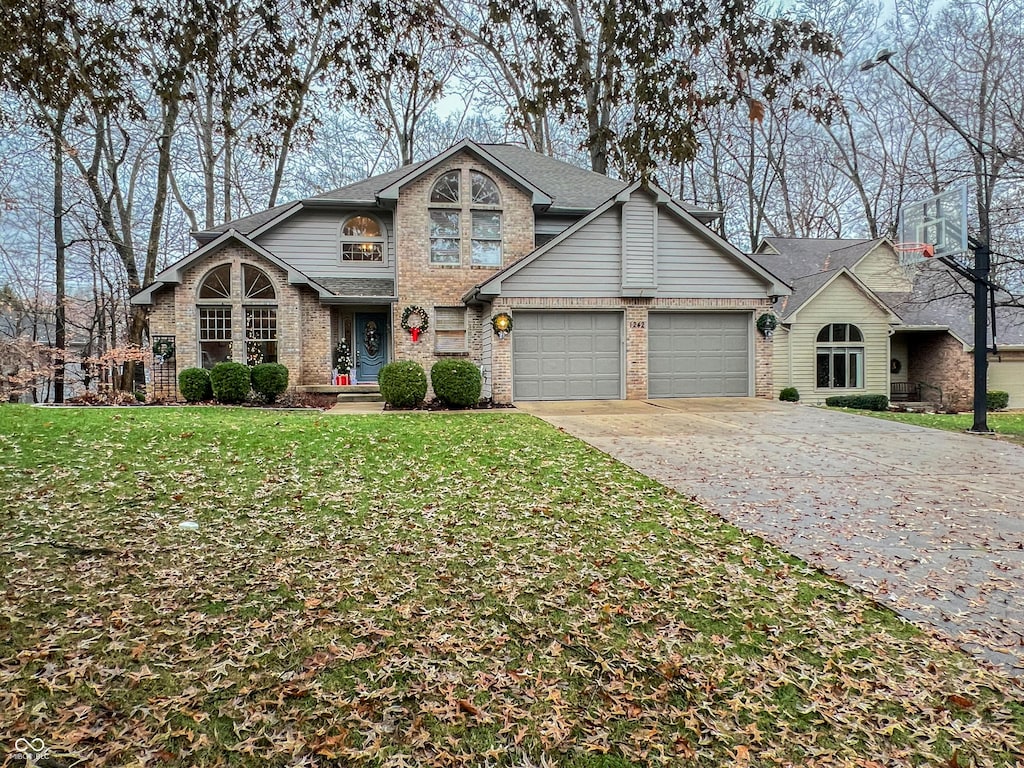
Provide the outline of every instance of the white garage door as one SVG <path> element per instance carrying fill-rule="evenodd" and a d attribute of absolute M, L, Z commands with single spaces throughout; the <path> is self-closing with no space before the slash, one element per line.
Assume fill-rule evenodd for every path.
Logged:
<path fill-rule="evenodd" d="M 988 385 L 987 389 L 991 391 L 1006 391 L 1009 395 L 1009 408 L 1024 408 L 1024 361 L 1015 360 L 1013 361 L 991 361 L 989 365 Z"/>
<path fill-rule="evenodd" d="M 518 312 L 514 314 L 513 349 L 513 399 L 522 401 L 533 400 L 620 399 L 623 395 L 622 380 L 622 314 L 615 312 Z"/>
<path fill-rule="evenodd" d="M 750 369 L 751 318 L 749 313 L 698 313 L 694 312 L 664 313 L 650 312 L 648 323 L 648 397 L 653 398 L 716 396 L 749 396 L 752 392 Z"/>

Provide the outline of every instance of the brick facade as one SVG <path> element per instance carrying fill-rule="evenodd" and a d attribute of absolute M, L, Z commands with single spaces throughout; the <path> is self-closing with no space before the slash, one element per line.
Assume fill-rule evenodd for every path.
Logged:
<path fill-rule="evenodd" d="M 915 333 L 908 341 L 908 376 L 913 380 L 940 387 L 942 391 L 942 406 L 958 410 L 970 410 L 973 402 L 973 359 L 971 353 L 965 351 L 963 344 L 947 332 Z M 922 399 L 929 400 L 934 399 L 937 393 L 926 388 L 922 393 Z"/>
<path fill-rule="evenodd" d="M 181 284 L 172 290 L 158 291 L 149 312 L 150 336 L 167 335 L 175 338 L 177 372 L 201 365 L 198 338 L 197 290 L 200 284 L 211 270 L 224 264 L 231 264 L 231 299 L 207 304 L 232 308 L 232 359 L 245 363 L 245 325 L 242 295 L 242 264 L 249 264 L 263 271 L 270 279 L 276 294 L 278 349 L 278 361 L 289 369 L 292 385 L 308 381 L 328 383 L 330 371 L 330 309 L 321 305 L 312 291 L 289 285 L 286 273 L 241 244 L 226 244 L 189 267 L 184 274 Z M 165 399 L 180 399 L 175 382 L 173 389 L 154 391 L 154 397 Z"/>
<path fill-rule="evenodd" d="M 398 301 L 392 309 L 392 326 L 394 330 L 393 359 L 418 361 L 428 372 L 433 363 L 453 353 L 436 353 L 437 329 L 435 307 L 462 307 L 462 297 L 471 288 L 497 272 L 500 267 L 483 267 L 470 265 L 471 212 L 475 208 L 470 204 L 469 171 L 478 170 L 497 183 L 501 199 L 502 229 L 502 266 L 506 266 L 534 249 L 534 218 L 531 197 L 500 174 L 476 161 L 469 153 L 461 152 L 434 168 L 427 174 L 402 188 L 395 216 L 395 225 Z M 460 210 L 460 237 L 462 264 L 458 266 L 430 264 L 430 225 L 429 212 L 432 207 Z M 433 185 L 440 176 L 454 169 L 462 170 L 461 202 L 459 206 L 431 205 L 429 200 Z M 466 357 L 479 365 L 483 363 L 481 337 L 483 327 L 480 307 L 470 307 L 466 312 Z M 430 329 L 414 344 L 410 334 L 401 328 L 401 316 L 406 306 L 418 306 L 430 313 Z M 490 207 L 480 207 L 476 210 L 496 210 Z"/>

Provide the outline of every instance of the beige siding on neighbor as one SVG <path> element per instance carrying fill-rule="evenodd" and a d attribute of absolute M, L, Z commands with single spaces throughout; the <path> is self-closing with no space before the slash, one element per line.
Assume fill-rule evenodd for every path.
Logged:
<path fill-rule="evenodd" d="M 876 304 L 865 296 L 850 278 L 840 275 L 799 311 L 790 330 L 790 366 L 792 373 L 790 386 L 795 386 L 800 394 L 801 402 L 820 405 L 829 396 L 841 394 L 889 394 L 889 326 L 887 314 Z M 817 336 L 822 327 L 831 323 L 852 323 L 860 329 L 864 337 L 864 387 L 856 389 L 817 389 L 816 384 L 816 358 Z"/>
<path fill-rule="evenodd" d="M 311 278 L 324 277 L 351 278 L 394 278 L 395 235 L 390 220 L 376 212 L 365 212 L 382 222 L 386 231 L 387 246 L 384 263 L 364 262 L 342 262 L 340 255 L 340 234 L 342 221 L 350 216 L 363 212 L 339 211 L 302 210 L 270 230 L 254 239 L 257 243 Z"/>
<path fill-rule="evenodd" d="M 907 292 L 912 290 L 911 272 L 905 267 L 900 265 L 895 251 L 887 243 L 880 243 L 875 248 L 862 258 L 852 271 L 870 289 L 877 292 Z"/>
<path fill-rule="evenodd" d="M 789 330 L 781 326 L 775 330 L 771 343 L 773 355 L 773 376 L 775 387 L 774 395 L 777 399 L 780 389 L 791 386 L 790 351 L 791 334 Z"/>
<path fill-rule="evenodd" d="M 1009 408 L 1024 408 L 1024 359 L 998 361 L 994 358 L 990 358 L 988 381 L 988 390 L 1003 391 L 1009 393 Z"/>

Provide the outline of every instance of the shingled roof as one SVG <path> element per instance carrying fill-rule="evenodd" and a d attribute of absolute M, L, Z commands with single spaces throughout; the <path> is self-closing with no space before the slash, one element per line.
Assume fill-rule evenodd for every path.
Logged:
<path fill-rule="evenodd" d="M 563 213 L 582 214 L 594 209 L 616 195 L 628 186 L 627 182 L 611 178 L 513 144 L 478 144 L 471 142 L 462 142 L 467 146 L 477 148 L 545 193 L 552 200 L 546 211 L 553 214 Z M 278 217 L 304 203 L 312 206 L 328 203 L 356 206 L 378 206 L 380 193 L 408 176 L 414 176 L 417 169 L 432 163 L 433 159 L 408 165 L 302 200 L 292 201 L 258 213 L 223 224 L 194 234 L 201 242 L 211 240 L 230 229 L 248 235 Z M 691 213 L 701 218 L 716 217 L 718 213 L 692 206 L 683 206 Z"/>

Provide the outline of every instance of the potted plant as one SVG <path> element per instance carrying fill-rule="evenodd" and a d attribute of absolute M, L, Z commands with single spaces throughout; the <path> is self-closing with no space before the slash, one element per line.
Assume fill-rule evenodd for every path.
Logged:
<path fill-rule="evenodd" d="M 335 384 L 345 386 L 349 384 L 350 378 L 349 374 L 352 365 L 350 348 L 345 339 L 341 338 L 334 350 L 334 361 L 333 366 L 335 370 Z"/>

